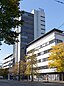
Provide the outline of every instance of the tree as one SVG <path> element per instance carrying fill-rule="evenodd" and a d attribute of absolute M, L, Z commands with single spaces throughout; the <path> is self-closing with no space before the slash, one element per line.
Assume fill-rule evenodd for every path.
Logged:
<path fill-rule="evenodd" d="M 1 41 L 5 41 L 3 42 L 9 44 L 15 44 L 13 43 L 19 41 L 16 39 L 19 33 L 18 33 L 12 29 L 18 27 L 20 24 L 20 27 L 23 23 L 23 21 L 18 19 L 21 15 L 22 15 L 23 11 L 21 13 L 19 5 L 21 0 L 0 0 L 0 43 L 1 45 Z"/>
<path fill-rule="evenodd" d="M 4 79 L 6 79 L 8 75 L 8 68 L 4 69 L 2 67 L 0 70 L 0 76 L 3 76 Z"/>
<path fill-rule="evenodd" d="M 20 70 L 20 74 L 22 77 L 23 80 L 25 76 L 26 64 L 25 60 L 20 60 L 20 66 L 19 64 L 20 69 L 19 72 Z"/>
<path fill-rule="evenodd" d="M 16 64 L 11 68 L 12 71 L 10 72 L 14 74 L 12 75 L 16 75 L 14 76 L 18 75 L 18 62 L 14 63 Z"/>
<path fill-rule="evenodd" d="M 10 73 L 12 73 L 15 77 L 18 76 L 18 80 L 20 81 L 20 77 L 21 75 L 23 79 L 23 75 L 24 77 L 26 67 L 25 62 L 24 60 L 20 60 L 20 62 L 16 62 L 14 66 L 11 68 L 10 69 Z"/>
<path fill-rule="evenodd" d="M 26 66 L 25 61 L 24 60 L 20 60 L 20 74 L 23 75 L 24 75 L 25 70 Z"/>
<path fill-rule="evenodd" d="M 32 79 L 31 81 L 33 81 L 33 75 L 37 73 L 37 70 L 35 70 L 37 67 L 37 59 L 35 53 L 34 55 L 34 51 L 29 51 L 29 53 L 26 57 L 26 69 L 25 74 L 29 76 L 30 74 Z"/>
<path fill-rule="evenodd" d="M 55 46 L 53 46 L 51 51 L 50 52 L 49 59 L 47 60 L 51 61 L 49 63 L 49 67 L 52 68 L 56 68 L 57 70 L 57 72 L 64 72 L 64 43 L 60 43 Z"/>

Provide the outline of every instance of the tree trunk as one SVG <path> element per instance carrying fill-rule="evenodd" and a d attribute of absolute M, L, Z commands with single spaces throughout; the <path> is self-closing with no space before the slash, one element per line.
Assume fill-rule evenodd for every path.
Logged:
<path fill-rule="evenodd" d="M 64 72 L 62 72 L 62 81 L 64 81 Z"/>
<path fill-rule="evenodd" d="M 59 77 L 60 82 L 62 79 L 62 74 L 60 72 Z"/>
<path fill-rule="evenodd" d="M 33 83 L 33 73 L 31 76 L 32 80 L 31 80 Z"/>
<path fill-rule="evenodd" d="M 31 76 L 32 80 L 31 80 L 33 83 L 33 64 L 32 66 Z"/>

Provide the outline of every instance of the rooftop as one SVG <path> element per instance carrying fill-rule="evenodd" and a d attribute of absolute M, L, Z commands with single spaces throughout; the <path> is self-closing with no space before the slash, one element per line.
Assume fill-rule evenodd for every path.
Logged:
<path fill-rule="evenodd" d="M 51 33 L 55 31 L 62 33 L 63 33 L 63 31 L 55 28 L 46 33 L 42 36 L 38 38 L 35 40 L 34 40 L 27 45 L 27 47 L 33 43 L 37 41 Z"/>

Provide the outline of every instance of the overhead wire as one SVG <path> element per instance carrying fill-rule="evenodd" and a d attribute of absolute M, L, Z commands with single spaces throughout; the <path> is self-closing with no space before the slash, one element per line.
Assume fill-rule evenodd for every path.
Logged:
<path fill-rule="evenodd" d="M 58 28 L 62 27 L 64 24 L 63 22 Z"/>
<path fill-rule="evenodd" d="M 61 0 L 53 0 L 61 4 L 64 4 L 64 0 L 60 1 Z M 58 28 L 62 27 L 64 24 L 63 22 Z"/>
<path fill-rule="evenodd" d="M 64 4 L 64 1 L 63 3 L 64 0 L 62 1 L 58 0 L 53 0 L 59 3 Z"/>

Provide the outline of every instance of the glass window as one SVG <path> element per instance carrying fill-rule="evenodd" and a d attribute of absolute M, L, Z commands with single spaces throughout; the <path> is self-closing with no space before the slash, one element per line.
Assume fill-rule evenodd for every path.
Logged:
<path fill-rule="evenodd" d="M 41 59 L 37 60 L 38 63 L 42 62 L 41 61 Z"/>
<path fill-rule="evenodd" d="M 47 61 L 48 61 L 48 58 L 44 58 L 43 57 L 42 62 Z"/>
<path fill-rule="evenodd" d="M 49 40 L 49 44 L 51 44 L 55 42 L 55 39 L 54 39 L 50 41 Z"/>
<path fill-rule="evenodd" d="M 46 21 L 42 20 L 40 21 L 44 22 Z"/>
<path fill-rule="evenodd" d="M 42 24 L 40 25 L 44 26 L 46 25 Z"/>
<path fill-rule="evenodd" d="M 41 69 L 48 69 L 48 66 L 42 66 L 38 67 L 39 71 Z"/>
<path fill-rule="evenodd" d="M 39 52 L 38 55 L 39 57 L 41 54 L 41 52 Z"/>
<path fill-rule="evenodd" d="M 41 28 L 41 30 L 45 30 L 46 29 Z"/>
<path fill-rule="evenodd" d="M 43 34 L 45 33 L 40 33 Z"/>
<path fill-rule="evenodd" d="M 45 18 L 45 16 L 41 16 L 39 17 Z"/>
<path fill-rule="evenodd" d="M 58 43 L 64 42 L 62 40 L 58 39 L 56 39 L 55 42 Z"/>

